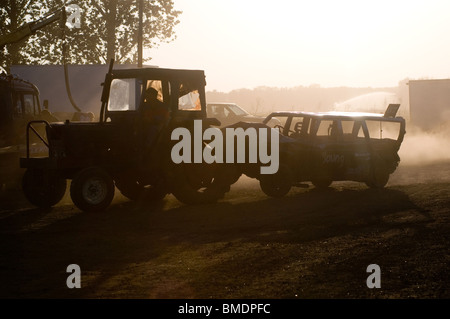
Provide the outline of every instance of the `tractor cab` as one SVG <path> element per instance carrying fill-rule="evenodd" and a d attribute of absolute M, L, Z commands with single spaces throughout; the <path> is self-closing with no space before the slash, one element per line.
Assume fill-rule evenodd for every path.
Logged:
<path fill-rule="evenodd" d="M 102 100 L 104 104 L 100 116 L 101 121 L 108 122 L 114 122 L 124 120 L 131 117 L 137 116 L 142 110 L 146 101 L 146 92 L 150 89 L 156 90 L 156 98 L 165 108 L 170 115 L 170 120 L 179 123 L 180 121 L 198 119 L 206 119 L 205 76 L 203 70 L 186 70 L 155 68 L 142 68 L 138 69 L 113 70 L 109 79 L 106 78 Z"/>
<path fill-rule="evenodd" d="M 25 140 L 20 138 L 24 136 L 25 128 L 28 121 L 39 118 L 41 114 L 41 110 L 39 98 L 39 90 L 35 85 L 29 82 L 11 75 L 0 75 L 0 140 L 1 146 L 7 146 L 15 144 L 19 144 Z"/>

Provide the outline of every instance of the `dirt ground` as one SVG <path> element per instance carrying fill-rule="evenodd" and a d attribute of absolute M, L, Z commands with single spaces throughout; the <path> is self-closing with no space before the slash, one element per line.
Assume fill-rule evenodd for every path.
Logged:
<path fill-rule="evenodd" d="M 113 203 L 106 212 L 94 214 L 84 213 L 75 208 L 68 197 L 51 210 L 36 209 L 26 203 L 20 191 L 8 189 L 0 193 L 0 298 L 67 298 L 224 299 L 247 298 L 296 299 L 341 298 L 364 299 L 381 298 L 450 298 L 450 160 L 420 165 L 400 165 L 385 190 L 372 190 L 359 183 L 344 182 L 334 183 L 327 191 L 295 188 L 283 199 L 270 199 L 262 193 L 256 180 L 241 178 L 219 203 L 209 205 L 187 206 L 180 203 L 171 195 L 158 204 L 143 201 L 131 202 L 117 193 Z M 81 270 L 81 289 L 69 289 L 66 285 L 69 264 L 78 264 Z M 369 289 L 366 284 L 369 264 L 378 264 L 381 270 L 381 288 Z"/>

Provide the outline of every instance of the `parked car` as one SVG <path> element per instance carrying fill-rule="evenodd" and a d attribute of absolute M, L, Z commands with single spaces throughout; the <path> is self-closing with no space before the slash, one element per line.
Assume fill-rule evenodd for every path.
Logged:
<path fill-rule="evenodd" d="M 207 103 L 207 116 L 211 118 L 217 118 L 221 123 L 220 127 L 228 126 L 239 122 L 256 123 L 262 123 L 266 117 L 252 115 L 240 106 L 234 103 Z M 268 126 L 273 127 L 280 124 L 277 118 L 272 118 L 267 124 Z"/>

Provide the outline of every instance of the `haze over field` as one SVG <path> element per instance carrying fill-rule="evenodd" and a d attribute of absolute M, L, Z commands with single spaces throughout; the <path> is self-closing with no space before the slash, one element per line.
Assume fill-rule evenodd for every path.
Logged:
<path fill-rule="evenodd" d="M 207 82 L 207 99 L 211 102 L 235 102 L 246 108 L 250 113 L 264 115 L 277 110 L 329 111 L 333 109 L 383 112 L 388 103 L 401 103 L 399 115 L 409 118 L 408 79 L 438 79 L 450 77 L 450 44 L 441 37 L 450 32 L 448 17 L 450 10 L 450 0 L 382 0 L 375 2 L 351 0 L 335 1 L 330 0 L 300 1 L 281 0 L 276 2 L 263 0 L 223 1 L 192 0 L 176 2 L 177 7 L 184 12 L 180 17 L 180 24 L 176 27 L 177 39 L 173 42 L 145 52 L 152 57 L 153 65 L 205 69 Z M 400 153 L 403 163 L 449 159 L 448 134 L 443 124 L 436 121 L 436 132 L 423 132 L 409 125 Z"/>
<path fill-rule="evenodd" d="M 384 0 L 376 1 L 344 0 L 340 1 L 324 0 L 313 1 L 281 0 L 276 2 L 264 0 L 228 1 L 190 0 L 176 2 L 176 7 L 183 12 L 180 17 L 180 23 L 175 29 L 178 38 L 173 42 L 146 51 L 145 55 L 153 58 L 150 63 L 164 67 L 198 68 L 206 71 L 208 85 L 206 89 L 225 92 L 242 88 L 254 88 L 259 86 L 286 87 L 307 86 L 317 83 L 323 87 L 396 87 L 403 78 L 450 78 L 450 65 L 447 60 L 450 55 L 450 44 L 441 36 L 450 33 L 448 18 L 450 2 L 446 0 Z"/>

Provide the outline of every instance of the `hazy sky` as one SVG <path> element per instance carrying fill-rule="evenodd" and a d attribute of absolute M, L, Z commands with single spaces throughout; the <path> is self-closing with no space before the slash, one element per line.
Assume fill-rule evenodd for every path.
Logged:
<path fill-rule="evenodd" d="M 366 87 L 396 86 L 403 78 L 450 78 L 450 0 L 275 0 L 174 0 L 176 9 L 181 10 L 180 23 L 176 28 L 177 39 L 169 44 L 162 44 L 159 48 L 147 50 L 144 55 L 154 58 L 149 64 L 172 68 L 204 69 L 206 73 L 208 90 L 230 91 L 234 89 L 264 86 L 292 87 L 302 85 L 318 84 L 324 87 L 343 86 Z"/>

